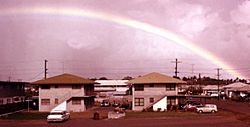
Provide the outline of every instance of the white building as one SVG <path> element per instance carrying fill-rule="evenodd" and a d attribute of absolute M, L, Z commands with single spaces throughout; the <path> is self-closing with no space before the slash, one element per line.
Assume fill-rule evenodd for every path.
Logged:
<path fill-rule="evenodd" d="M 245 87 L 246 86 L 250 86 L 247 84 L 239 82 L 236 82 L 222 87 L 224 89 L 225 93 L 227 96 L 227 97 L 231 98 L 234 93 L 235 92 L 239 89 Z"/>
<path fill-rule="evenodd" d="M 123 97 L 128 95 L 129 93 L 129 85 L 127 84 L 128 80 L 96 80 L 95 82 L 99 84 L 95 84 L 95 86 L 94 90 L 97 94 L 96 102 L 97 101 L 101 101 L 105 99 L 112 100 L 118 98 L 123 98 Z"/>
<path fill-rule="evenodd" d="M 41 80 L 31 83 L 39 86 L 39 111 L 44 112 L 49 112 L 56 107 L 61 104 L 65 103 L 67 111 L 80 112 L 82 112 L 91 107 L 94 105 L 94 100 L 95 96 L 94 89 L 94 84 L 97 82 L 73 75 L 69 74 L 64 74 L 52 77 L 51 77 L 44 80 Z"/>
<path fill-rule="evenodd" d="M 176 106 L 178 103 L 178 99 L 177 97 L 178 93 L 178 89 L 177 85 L 183 84 L 187 83 L 183 81 L 178 79 L 172 78 L 172 77 L 157 73 L 153 72 L 153 73 L 148 74 L 134 79 L 129 81 L 128 83 L 132 84 L 132 110 L 138 111 L 142 111 L 144 109 L 151 109 L 151 107 L 154 111 L 158 111 L 158 110 L 162 111 L 167 110 L 168 106 Z"/>
<path fill-rule="evenodd" d="M 214 96 L 218 96 L 221 90 L 222 90 L 222 86 L 214 85 L 207 85 L 202 88 L 204 96 L 205 95 Z"/>

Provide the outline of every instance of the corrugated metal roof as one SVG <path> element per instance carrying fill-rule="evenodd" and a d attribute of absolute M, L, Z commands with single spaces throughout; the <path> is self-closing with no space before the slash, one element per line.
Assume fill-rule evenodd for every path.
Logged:
<path fill-rule="evenodd" d="M 127 84 L 128 80 L 97 80 L 94 82 L 100 83 L 96 85 L 100 86 L 127 86 Z"/>
<path fill-rule="evenodd" d="M 218 89 L 218 85 L 208 85 L 204 87 L 203 86 L 203 90 L 217 90 Z M 222 86 L 219 86 L 219 89 L 222 89 Z"/>
<path fill-rule="evenodd" d="M 35 82 L 31 83 L 34 84 L 40 85 L 45 84 L 95 84 L 97 83 L 91 80 L 87 79 L 77 76 L 70 74 L 65 73 L 65 74 L 60 75 L 48 78 L 45 80 L 39 80 Z"/>
<path fill-rule="evenodd" d="M 150 73 L 140 77 L 133 79 L 129 81 L 128 82 L 128 83 L 133 84 L 151 84 L 156 83 L 154 84 L 163 83 L 172 83 L 183 84 L 187 82 L 174 78 L 173 78 L 169 76 L 164 75 L 159 73 L 153 72 L 154 73 Z"/>
<path fill-rule="evenodd" d="M 250 92 L 250 85 L 248 85 L 235 89 L 237 91 L 241 91 Z"/>
<path fill-rule="evenodd" d="M 243 87 L 249 85 L 244 83 L 238 82 L 236 82 L 225 86 L 222 87 L 225 88 L 238 88 Z"/>

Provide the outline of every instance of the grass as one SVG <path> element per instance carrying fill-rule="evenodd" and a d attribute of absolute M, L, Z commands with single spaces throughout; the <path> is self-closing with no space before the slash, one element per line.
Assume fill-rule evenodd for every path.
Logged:
<path fill-rule="evenodd" d="M 71 113 L 71 118 L 74 119 L 93 119 L 94 116 L 94 112 L 90 112 L 86 111 L 88 112 L 75 112 Z M 108 113 L 100 112 L 99 111 L 99 115 L 100 119 L 106 119 L 108 117 Z"/>
<path fill-rule="evenodd" d="M 224 111 L 220 111 L 220 112 L 214 114 L 208 113 L 199 114 L 194 112 L 186 112 L 178 111 L 176 112 L 128 112 L 126 113 L 126 117 L 124 118 L 149 118 L 166 117 L 188 117 L 192 116 L 193 117 L 210 116 L 228 116 L 230 113 Z"/>
<path fill-rule="evenodd" d="M 9 120 L 46 120 L 47 116 L 49 113 L 41 112 L 20 112 L 12 114 L 6 116 L 0 117 L 0 119 Z"/>
<path fill-rule="evenodd" d="M 188 116 L 193 115 L 191 116 L 197 115 L 197 113 L 191 112 L 128 112 L 127 114 L 126 112 L 126 117 L 124 118 L 147 118 L 151 117 L 149 118 L 165 117 L 174 117 L 183 116 L 181 117 L 185 116 Z"/>
<path fill-rule="evenodd" d="M 214 114 L 208 113 L 200 114 L 193 112 L 185 112 L 181 111 L 173 112 L 130 112 L 126 112 L 126 114 L 125 118 L 154 118 L 173 117 L 193 117 L 212 116 L 222 116 L 226 117 L 231 116 L 234 114 L 229 112 L 220 110 L 218 113 Z M 2 117 L 0 117 L 0 119 L 9 120 L 46 120 L 47 116 L 50 113 L 42 112 L 21 112 L 17 113 Z M 93 113 L 95 112 L 86 112 L 74 113 L 72 111 L 71 115 L 71 118 L 74 119 L 93 119 Z M 108 116 L 108 114 L 104 112 L 99 112 L 100 116 L 100 119 L 106 119 Z M 249 122 L 249 120 L 245 119 L 243 120 Z M 241 117 L 238 119 L 242 119 L 245 117 Z"/>

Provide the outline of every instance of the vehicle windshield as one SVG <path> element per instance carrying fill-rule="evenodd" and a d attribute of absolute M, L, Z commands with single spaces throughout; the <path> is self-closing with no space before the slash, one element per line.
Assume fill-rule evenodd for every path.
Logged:
<path fill-rule="evenodd" d="M 59 112 L 54 112 L 50 113 L 50 115 L 63 115 L 63 113 Z"/>

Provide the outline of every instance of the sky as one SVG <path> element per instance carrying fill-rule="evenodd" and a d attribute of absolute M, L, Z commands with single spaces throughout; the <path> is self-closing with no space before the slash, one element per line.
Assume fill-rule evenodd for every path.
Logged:
<path fill-rule="evenodd" d="M 250 41 L 250 1 L 246 0 L 156 0 L 132 0 L 128 1 L 120 0 L 72 0 L 68 1 L 58 0 L 8 0 L 0 0 L 0 74 L 0 80 L 23 81 L 35 81 L 44 77 L 44 60 L 48 59 L 48 77 L 64 73 L 69 73 L 89 78 L 98 78 L 104 76 L 111 79 L 118 79 L 128 76 L 136 77 L 151 72 L 159 72 L 173 77 L 175 65 L 173 62 L 177 57 L 180 62 L 178 65 L 179 77 L 189 77 L 193 75 L 209 76 L 216 79 L 216 68 L 222 68 L 220 78 L 235 78 L 240 76 L 250 80 Z M 207 59 L 198 52 L 177 43 L 170 39 L 154 34 L 155 31 L 147 31 L 119 23 L 86 16 L 65 15 L 60 13 L 68 9 L 82 10 L 92 12 L 98 12 L 104 14 L 106 19 L 111 18 L 110 15 L 145 23 L 160 29 L 166 30 L 188 41 L 182 42 L 186 45 L 194 45 L 200 49 L 210 53 L 218 59 Z M 55 9 L 58 13 L 35 13 L 34 8 L 42 8 L 45 10 L 49 8 Z M 20 8 L 30 9 L 31 11 L 20 13 Z M 219 61 L 228 67 L 215 64 Z M 232 74 L 228 71 L 234 71 L 238 74 Z"/>

